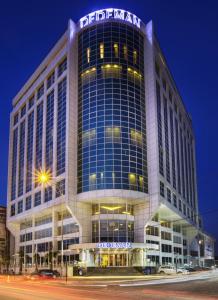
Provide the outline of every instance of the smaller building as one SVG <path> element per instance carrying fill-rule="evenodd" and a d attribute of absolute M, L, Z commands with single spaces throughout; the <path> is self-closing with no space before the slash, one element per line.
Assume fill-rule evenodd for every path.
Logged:
<path fill-rule="evenodd" d="M 9 244 L 9 236 L 10 236 L 9 232 L 6 227 L 6 207 L 2 206 L 0 206 L 0 273 L 2 273 L 8 269 L 10 261 Z"/>

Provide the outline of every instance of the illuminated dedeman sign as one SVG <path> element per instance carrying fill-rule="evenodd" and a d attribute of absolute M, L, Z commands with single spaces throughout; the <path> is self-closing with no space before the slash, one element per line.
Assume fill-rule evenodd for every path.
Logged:
<path fill-rule="evenodd" d="M 108 19 L 115 19 L 125 21 L 134 25 L 140 29 L 141 21 L 138 17 L 131 13 L 127 11 L 120 9 L 108 8 L 110 9 L 105 9 L 96 11 L 87 15 L 80 19 L 80 28 L 83 28 L 93 23 L 94 22 L 96 22 Z"/>
<path fill-rule="evenodd" d="M 105 249 L 111 248 L 115 249 L 120 248 L 125 249 L 123 248 L 127 249 L 132 248 L 132 244 L 128 242 L 103 242 L 101 243 L 97 243 L 97 248 L 107 248 Z"/>

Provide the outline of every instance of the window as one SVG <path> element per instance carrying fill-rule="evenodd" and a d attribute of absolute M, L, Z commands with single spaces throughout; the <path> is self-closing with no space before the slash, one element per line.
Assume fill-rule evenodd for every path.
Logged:
<path fill-rule="evenodd" d="M 67 224 L 63 226 L 63 234 L 66 234 L 75 233 L 79 232 L 79 228 L 78 224 L 74 223 L 69 223 L 71 224 Z M 58 229 L 58 235 L 62 235 L 62 226 L 59 226 Z"/>
<path fill-rule="evenodd" d="M 181 255 L 182 253 L 182 249 L 179 247 L 174 247 L 173 250 L 174 248 L 174 253 L 177 254 Z"/>
<path fill-rule="evenodd" d="M 90 190 L 95 190 L 96 188 L 96 173 L 92 173 L 94 174 L 90 174 L 89 177 L 89 182 Z"/>
<path fill-rule="evenodd" d="M 180 236 L 173 236 L 173 242 L 175 243 L 182 244 L 182 240 Z"/>
<path fill-rule="evenodd" d="M 82 81 L 83 85 L 86 84 L 87 84 L 96 79 L 96 68 L 94 67 L 90 69 L 88 69 L 81 74 Z"/>
<path fill-rule="evenodd" d="M 137 64 L 137 52 L 135 49 L 133 52 L 133 64 Z"/>
<path fill-rule="evenodd" d="M 179 198 L 179 210 L 182 211 L 182 202 Z"/>
<path fill-rule="evenodd" d="M 21 118 L 25 115 L 26 111 L 26 105 L 24 105 L 21 109 Z"/>
<path fill-rule="evenodd" d="M 166 240 L 171 240 L 171 233 L 163 231 L 161 231 L 161 239 Z"/>
<path fill-rule="evenodd" d="M 160 221 L 160 224 L 162 227 L 171 228 L 171 223 L 168 221 Z"/>
<path fill-rule="evenodd" d="M 128 176 L 129 181 L 130 189 L 135 189 L 136 187 L 136 175 L 132 173 L 129 173 Z"/>
<path fill-rule="evenodd" d="M 11 216 L 15 216 L 15 204 L 14 204 L 12 205 L 11 206 Z"/>
<path fill-rule="evenodd" d="M 48 89 L 52 86 L 55 81 L 55 72 L 53 71 L 49 76 L 47 80 L 47 89 Z"/>
<path fill-rule="evenodd" d="M 48 237 L 51 237 L 52 235 L 52 228 L 45 228 L 47 229 L 40 230 L 35 232 L 35 239 L 40 239 Z"/>
<path fill-rule="evenodd" d="M 35 195 L 34 201 L 34 205 L 35 207 L 41 204 L 41 192 L 37 192 Z"/>
<path fill-rule="evenodd" d="M 185 216 L 187 212 L 186 211 L 186 206 L 187 205 L 183 204 L 183 213 Z"/>
<path fill-rule="evenodd" d="M 160 181 L 160 194 L 163 198 L 165 196 L 164 185 L 164 183 Z"/>
<path fill-rule="evenodd" d="M 155 236 L 159 236 L 159 228 L 154 226 L 150 226 L 150 225 L 146 227 L 146 234 L 149 235 Z"/>
<path fill-rule="evenodd" d="M 127 47 L 125 44 L 123 47 L 123 55 L 125 60 L 128 60 L 128 52 Z"/>
<path fill-rule="evenodd" d="M 87 48 L 87 63 L 90 63 L 90 58 L 91 48 Z"/>
<path fill-rule="evenodd" d="M 50 223 L 52 222 L 52 217 L 51 215 L 47 215 L 47 216 L 40 217 L 35 220 L 35 226 L 38 226 Z"/>
<path fill-rule="evenodd" d="M 118 127 L 112 126 L 114 127 L 107 127 L 105 128 L 106 134 L 106 142 L 108 142 L 119 143 L 120 141 L 120 128 Z"/>
<path fill-rule="evenodd" d="M 62 180 L 58 182 L 57 181 L 56 188 L 56 198 L 60 197 L 64 195 L 65 195 L 65 179 Z"/>
<path fill-rule="evenodd" d="M 172 246 L 167 244 L 162 244 L 161 246 L 162 252 L 169 253 L 173 252 L 172 251 Z"/>
<path fill-rule="evenodd" d="M 165 91 L 166 91 L 166 81 L 163 77 L 162 81 L 162 85 Z"/>
<path fill-rule="evenodd" d="M 67 58 L 65 58 L 58 66 L 58 77 L 60 77 L 67 68 Z"/>
<path fill-rule="evenodd" d="M 103 59 L 104 57 L 104 44 L 102 43 L 100 43 L 100 59 Z"/>
<path fill-rule="evenodd" d="M 22 200 L 18 202 L 18 214 L 23 212 L 23 200 Z"/>
<path fill-rule="evenodd" d="M 41 97 L 44 93 L 44 83 L 38 88 L 37 93 L 37 99 L 40 99 Z"/>
<path fill-rule="evenodd" d="M 158 77 L 160 76 L 160 68 L 157 62 L 155 62 L 155 70 Z"/>
<path fill-rule="evenodd" d="M 88 130 L 82 133 L 82 146 L 84 147 L 95 144 L 96 138 L 96 129 L 92 129 Z"/>
<path fill-rule="evenodd" d="M 28 104 L 28 109 L 31 109 L 33 107 L 34 103 L 34 95 L 29 99 Z"/>
<path fill-rule="evenodd" d="M 167 190 L 167 201 L 171 203 L 171 191 L 168 187 Z"/>
<path fill-rule="evenodd" d="M 132 129 L 131 129 L 130 133 L 131 143 L 137 146 L 140 146 L 141 148 L 142 144 L 142 133 L 136 130 Z"/>
<path fill-rule="evenodd" d="M 175 225 L 174 223 L 173 227 L 173 231 L 179 233 L 181 233 L 181 226 L 179 225 Z"/>
<path fill-rule="evenodd" d="M 114 45 L 114 52 L 115 58 L 118 58 L 119 54 L 119 50 L 118 45 L 116 42 Z"/>
<path fill-rule="evenodd" d="M 45 187 L 44 201 L 45 202 L 51 201 L 52 199 L 52 187 L 50 186 L 46 188 Z"/>
<path fill-rule="evenodd" d="M 177 207 L 177 198 L 175 194 L 173 194 L 173 203 L 174 207 L 178 208 Z"/>
<path fill-rule="evenodd" d="M 32 200 L 31 196 L 30 196 L 26 198 L 25 206 L 25 210 L 27 210 L 31 209 L 32 204 Z"/>
<path fill-rule="evenodd" d="M 105 79 L 108 78 L 119 78 L 121 77 L 121 73 L 122 67 L 120 65 L 114 64 L 107 64 L 102 66 L 101 66 L 103 78 Z"/>
<path fill-rule="evenodd" d="M 13 125 L 16 125 L 18 122 L 19 114 L 17 112 L 14 116 L 14 120 Z"/>

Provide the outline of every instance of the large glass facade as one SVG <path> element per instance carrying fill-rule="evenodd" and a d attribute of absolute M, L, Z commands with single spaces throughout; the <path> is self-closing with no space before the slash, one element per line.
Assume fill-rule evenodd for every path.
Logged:
<path fill-rule="evenodd" d="M 78 132 L 79 137 L 78 152 L 78 193 L 92 190 L 105 189 L 127 189 L 148 192 L 147 174 L 145 108 L 144 73 L 144 37 L 138 30 L 126 25 L 114 22 L 108 22 L 93 26 L 81 32 L 78 39 L 79 74 L 79 87 Z"/>

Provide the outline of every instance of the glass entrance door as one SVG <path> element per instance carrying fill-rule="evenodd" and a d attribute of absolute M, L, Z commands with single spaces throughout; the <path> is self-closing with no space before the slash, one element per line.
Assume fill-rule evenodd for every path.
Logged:
<path fill-rule="evenodd" d="M 127 254 L 125 253 L 115 253 L 113 254 L 102 254 L 101 257 L 101 263 L 102 267 L 111 266 L 109 267 L 123 266 L 127 266 Z"/>

